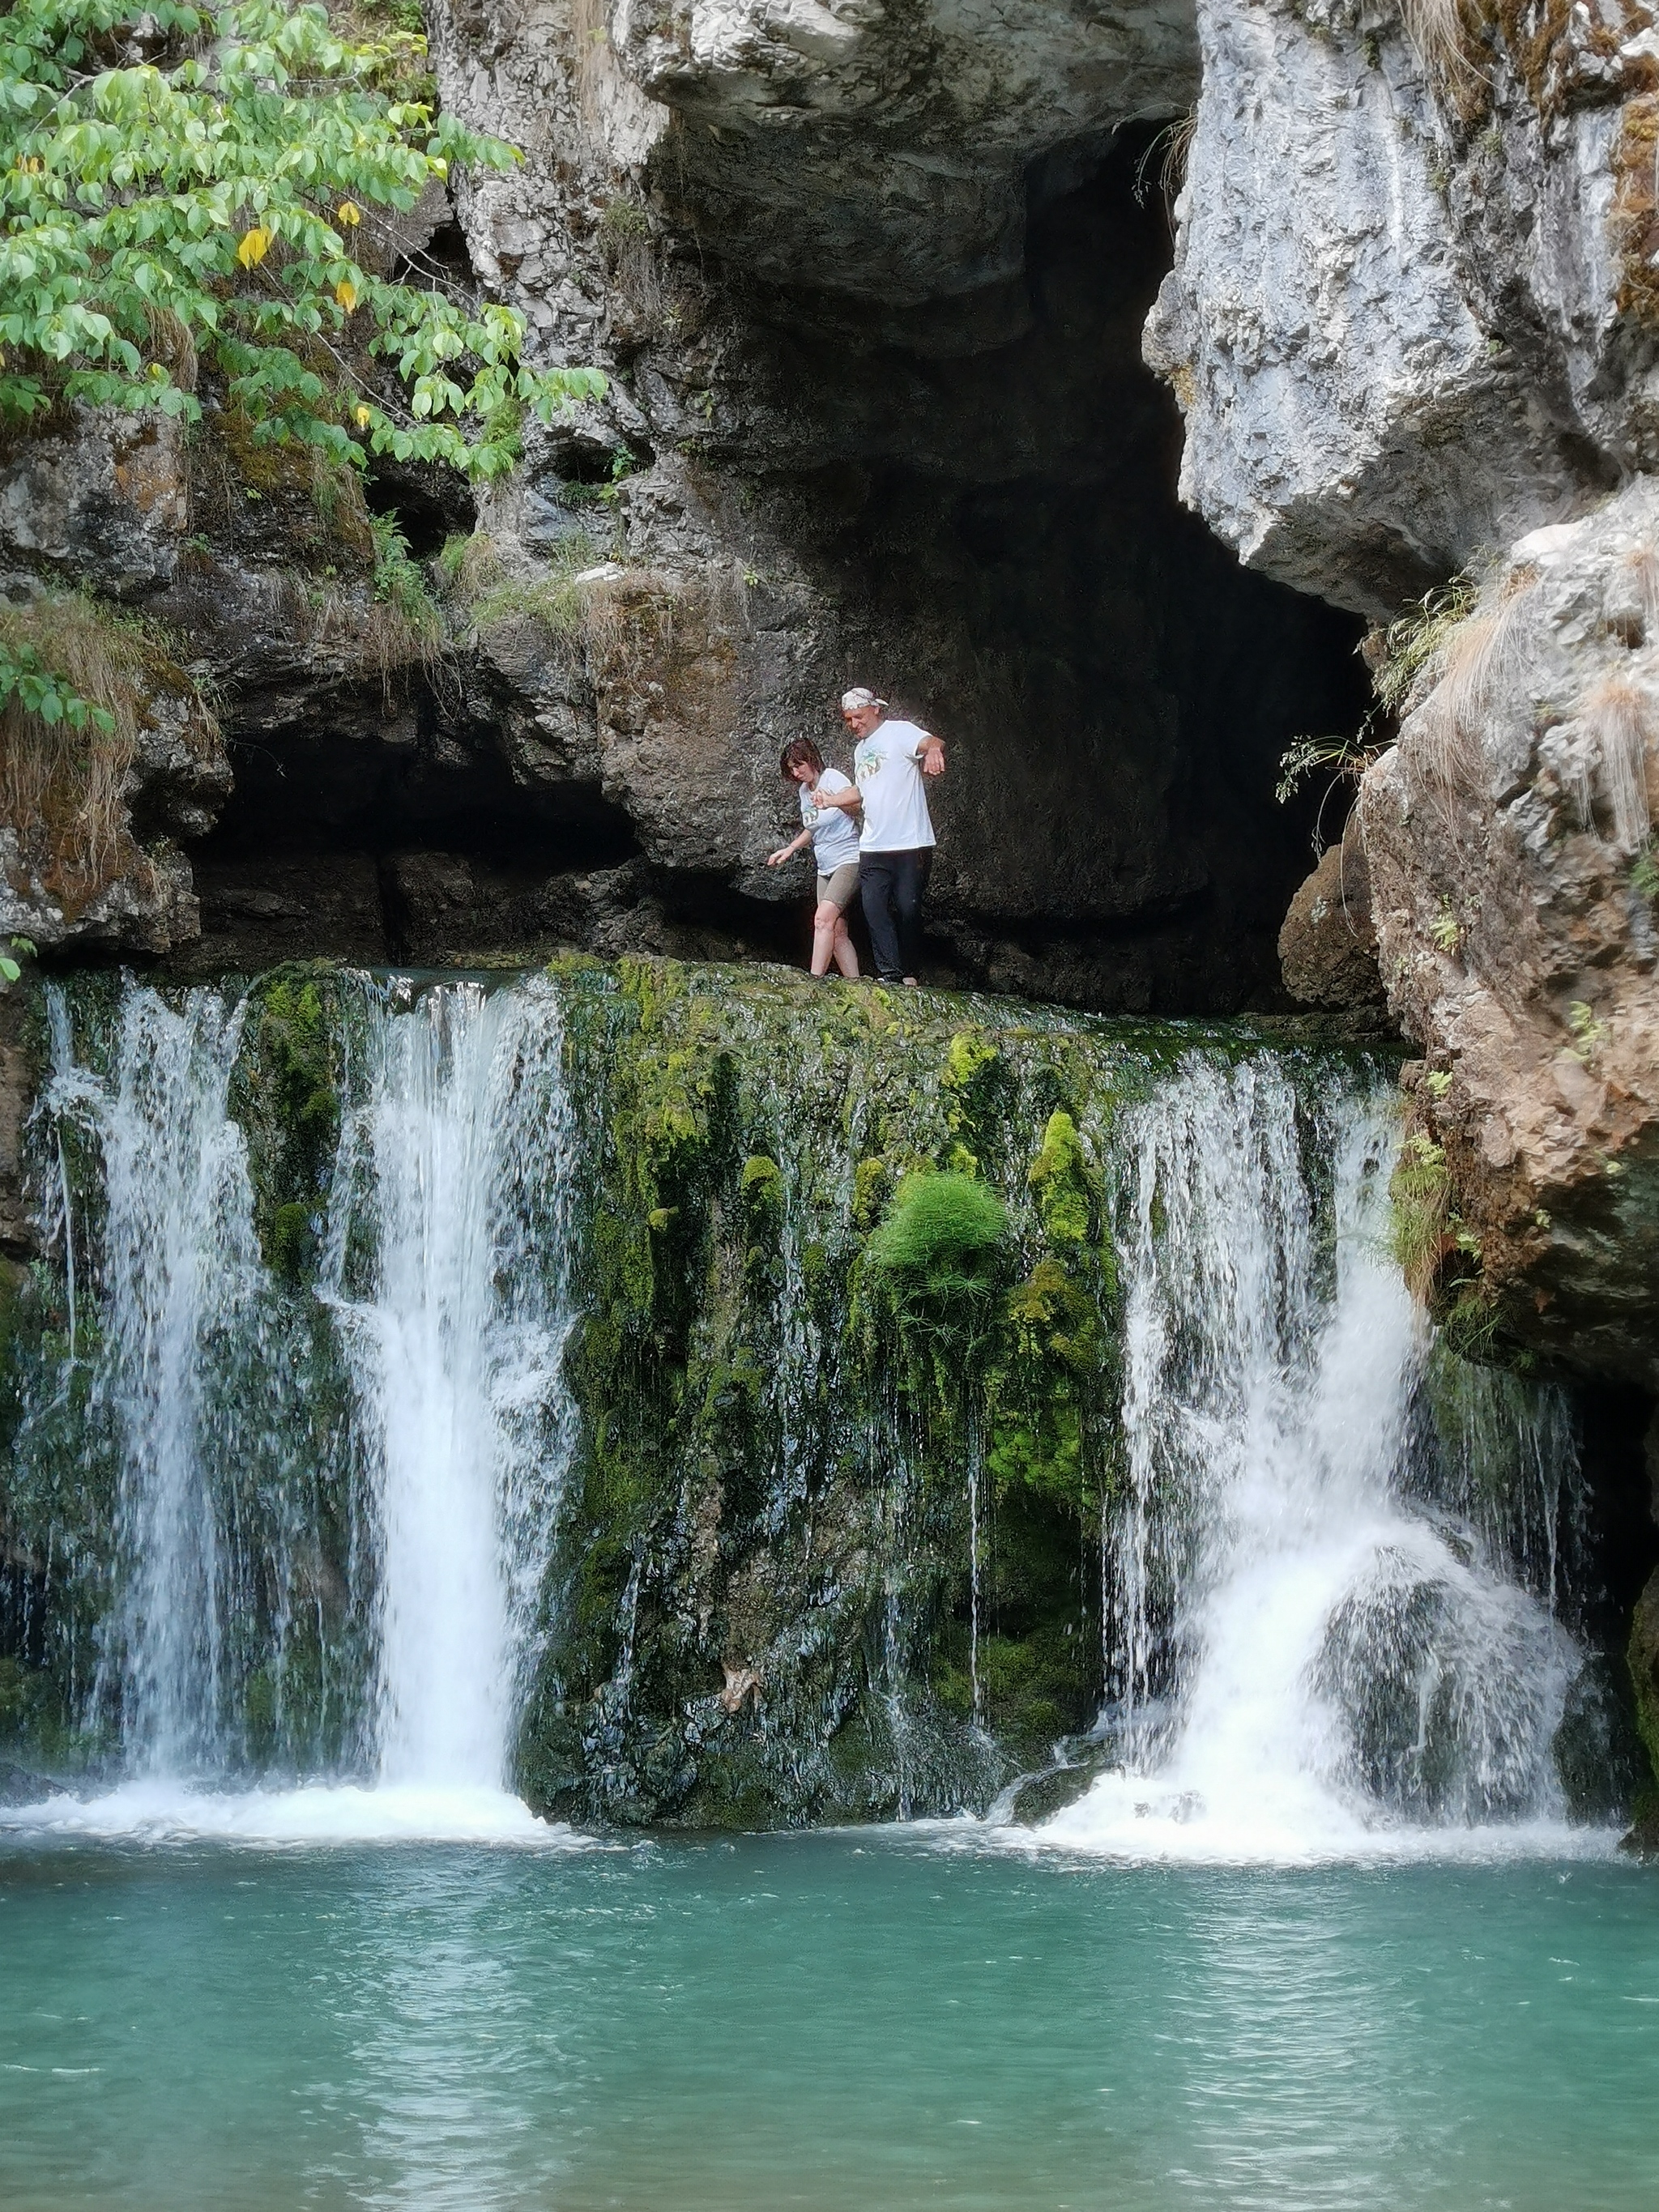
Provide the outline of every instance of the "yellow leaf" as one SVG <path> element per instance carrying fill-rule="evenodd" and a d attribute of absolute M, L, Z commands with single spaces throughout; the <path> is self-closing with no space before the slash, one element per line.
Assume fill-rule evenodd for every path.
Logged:
<path fill-rule="evenodd" d="M 359 428 L 368 428 L 372 420 L 372 410 L 367 404 L 360 404 L 354 410 L 354 418 Z"/>
<path fill-rule="evenodd" d="M 246 269 L 250 270 L 264 258 L 272 241 L 273 234 L 263 226 L 254 226 L 243 235 L 237 251 L 238 262 Z"/>
<path fill-rule="evenodd" d="M 348 200 L 341 204 L 337 210 L 338 220 L 343 224 L 356 227 L 361 221 L 361 210 L 352 202 Z"/>
<path fill-rule="evenodd" d="M 349 314 L 355 307 L 358 296 L 355 285 L 348 279 L 341 279 L 334 287 L 334 296 Z"/>

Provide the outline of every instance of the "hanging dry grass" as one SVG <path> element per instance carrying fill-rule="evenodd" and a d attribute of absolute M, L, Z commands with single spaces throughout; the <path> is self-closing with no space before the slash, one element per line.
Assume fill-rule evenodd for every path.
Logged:
<path fill-rule="evenodd" d="M 532 623 L 569 664 L 595 684 L 631 680 L 641 672 L 647 661 L 672 644 L 674 589 L 669 579 L 653 570 L 608 562 L 591 540 L 578 538 L 532 575 L 512 573 L 486 532 L 448 545 L 439 564 L 447 596 L 463 611 L 477 632 L 514 622 Z"/>
<path fill-rule="evenodd" d="M 1401 0 L 1401 15 L 1405 34 L 1427 79 L 1460 118 L 1468 120 L 1481 112 L 1491 98 L 1491 74 L 1480 35 L 1480 19 L 1467 0 Z"/>
<path fill-rule="evenodd" d="M 195 392 L 198 380 L 198 362 L 194 339 L 186 324 L 171 308 L 152 301 L 146 307 L 152 356 L 167 368 L 175 384 L 185 392 Z"/>
<path fill-rule="evenodd" d="M 1613 673 L 1601 679 L 1586 696 L 1580 717 L 1589 739 L 1591 760 L 1575 797 L 1583 828 L 1596 830 L 1595 799 L 1599 792 L 1602 816 L 1611 829 L 1607 842 L 1626 854 L 1634 855 L 1646 845 L 1651 826 L 1647 781 L 1648 751 L 1654 729 L 1654 704 L 1649 694 L 1624 674 Z"/>
<path fill-rule="evenodd" d="M 374 519 L 368 510 L 361 471 L 334 459 L 318 447 L 295 438 L 279 442 L 260 438 L 252 418 L 238 407 L 211 410 L 191 450 L 191 501 L 192 526 L 205 535 L 233 544 L 250 526 L 261 538 L 281 540 L 288 555 L 307 567 L 340 563 L 369 565 L 375 558 Z"/>
<path fill-rule="evenodd" d="M 0 602 L 0 641 L 15 649 L 28 649 L 85 699 L 112 718 L 112 729 L 46 723 L 12 698 L 0 713 L 0 821 L 15 833 L 22 862 L 72 915 L 120 874 L 148 875 L 148 864 L 131 835 L 124 789 L 145 730 L 155 726 L 160 699 L 175 702 L 184 738 L 204 755 L 217 741 L 217 725 L 200 691 L 152 628 L 83 592 L 45 595 L 19 605 Z"/>
<path fill-rule="evenodd" d="M 1197 130 L 1197 112 L 1194 109 L 1164 126 L 1147 145 L 1137 166 L 1133 192 L 1138 204 L 1145 205 L 1155 182 L 1164 204 L 1166 216 L 1173 228 L 1175 221 L 1175 206 L 1185 185 L 1188 167 Z"/>
<path fill-rule="evenodd" d="M 307 596 L 313 641 L 319 646 L 332 646 L 349 667 L 378 674 L 387 705 L 416 671 L 430 672 L 442 653 L 445 641 L 441 617 L 434 603 L 413 598 L 376 598 L 362 587 L 329 585 L 313 587 Z"/>
<path fill-rule="evenodd" d="M 1623 556 L 1620 565 L 1642 615 L 1644 638 L 1653 638 L 1659 630 L 1659 550 L 1644 541 Z"/>
<path fill-rule="evenodd" d="M 1447 797 L 1477 786 L 1483 769 L 1482 726 L 1496 702 L 1522 680 L 1526 665 L 1526 635 L 1523 617 L 1535 576 L 1523 573 L 1511 582 L 1508 594 L 1498 609 L 1475 613 L 1449 629 L 1437 644 L 1437 682 L 1419 712 L 1418 741 L 1431 780 Z"/>

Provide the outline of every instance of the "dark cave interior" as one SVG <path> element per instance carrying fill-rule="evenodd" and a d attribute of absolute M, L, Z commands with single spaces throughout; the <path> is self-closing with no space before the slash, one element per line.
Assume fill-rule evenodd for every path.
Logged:
<path fill-rule="evenodd" d="M 1356 728 L 1369 699 L 1356 620 L 1247 571 L 1176 498 L 1182 428 L 1174 398 L 1140 361 L 1140 331 L 1172 250 L 1166 208 L 1143 176 L 1150 133 L 1133 134 L 1048 198 L 1034 178 L 1025 277 L 1017 301 L 1003 290 L 958 304 L 947 324 L 937 302 L 904 319 L 855 316 L 771 294 L 754 303 L 769 329 L 775 412 L 793 422 L 808 414 L 821 465 L 792 483 L 795 531 L 845 611 L 849 659 L 872 684 L 959 740 L 957 771 L 941 787 L 934 928 L 963 967 L 1020 989 L 1022 968 L 1048 978 L 1043 994 L 1134 1011 L 1216 1013 L 1279 1002 L 1276 936 L 1291 894 L 1311 864 L 1316 791 L 1285 807 L 1273 800 L 1280 756 L 1296 735 Z M 1326 808 L 1324 835 L 1340 830 L 1340 805 Z"/>

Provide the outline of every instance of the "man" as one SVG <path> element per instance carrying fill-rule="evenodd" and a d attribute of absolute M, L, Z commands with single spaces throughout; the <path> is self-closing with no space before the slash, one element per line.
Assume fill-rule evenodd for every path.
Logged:
<path fill-rule="evenodd" d="M 934 840 L 923 779 L 944 774 L 945 752 L 941 739 L 908 720 L 889 719 L 889 704 L 863 686 L 842 695 L 842 716 L 854 739 L 854 786 L 844 792 L 813 791 L 813 805 L 850 812 L 862 806 L 863 826 L 860 840 L 860 889 L 879 980 L 915 986 L 919 963 L 921 906 Z"/>

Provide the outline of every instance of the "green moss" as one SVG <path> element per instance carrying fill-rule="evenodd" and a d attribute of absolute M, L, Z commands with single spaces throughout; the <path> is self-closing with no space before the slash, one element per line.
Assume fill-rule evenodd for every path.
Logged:
<path fill-rule="evenodd" d="M 49 1775 L 82 1772 L 107 1752 L 108 1743 L 100 1732 L 78 1727 L 73 1717 L 74 1709 L 60 1680 L 50 1668 L 31 1667 L 15 1658 L 0 1658 L 0 1755 Z"/>
<path fill-rule="evenodd" d="M 22 1413 L 19 1393 L 20 1376 L 16 1342 L 21 1302 L 29 1272 L 21 1263 L 0 1257 L 0 1448 L 9 1444 Z"/>
<path fill-rule="evenodd" d="M 951 1036 L 940 1085 L 949 1141 L 943 1156 L 947 1170 L 970 1176 L 978 1170 L 982 1156 L 989 1160 L 1000 1155 L 1012 1093 L 1008 1068 L 1001 1050 L 977 1030 L 962 1030 Z"/>
<path fill-rule="evenodd" d="M 1093 1209 L 1091 1191 L 1078 1129 L 1070 1114 L 1059 1109 L 1049 1115 L 1041 1147 L 1028 1172 L 1028 1182 L 1036 1197 L 1045 1235 L 1058 1246 L 1082 1245 L 1088 1238 Z"/>
<path fill-rule="evenodd" d="M 231 1095 L 231 1109 L 246 1131 L 255 1191 L 255 1225 L 265 1263 L 281 1281 L 296 1288 L 308 1279 L 318 1257 L 312 1221 L 321 1215 L 337 1145 L 342 1109 L 338 1088 L 349 1017 L 346 996 L 351 988 L 337 969 L 298 964 L 271 970 L 252 990 Z"/>

